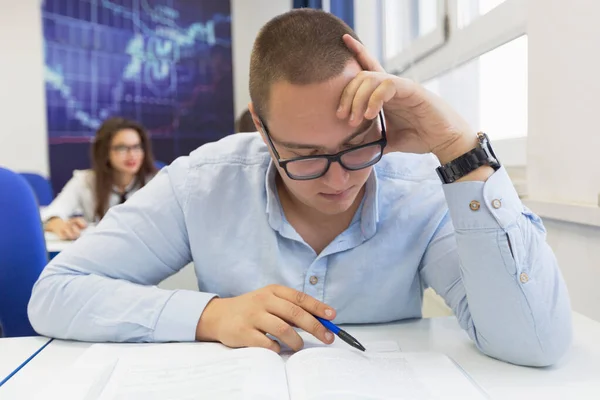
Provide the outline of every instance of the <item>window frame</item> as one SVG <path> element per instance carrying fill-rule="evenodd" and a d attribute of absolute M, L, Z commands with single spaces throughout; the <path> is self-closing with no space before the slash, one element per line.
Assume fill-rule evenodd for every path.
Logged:
<path fill-rule="evenodd" d="M 382 0 L 380 3 L 381 15 L 381 27 L 383 42 L 382 46 L 383 50 L 384 68 L 391 73 L 399 74 L 410 67 L 415 63 L 433 53 L 444 45 L 448 38 L 447 0 L 427 0 L 437 2 L 436 26 L 434 30 L 424 35 L 418 36 L 405 45 L 398 53 L 392 54 L 386 54 L 387 44 L 385 43 L 386 37 L 386 24 L 388 23 L 385 17 L 388 13 L 386 9 L 386 3 L 390 1 L 396 2 L 400 0 Z M 404 29 L 402 36 L 404 38 L 410 37 L 411 24 L 410 19 L 411 12 L 410 4 L 418 5 L 418 0 L 401 0 L 402 15 L 406 16 L 406 20 L 399 22 Z"/>

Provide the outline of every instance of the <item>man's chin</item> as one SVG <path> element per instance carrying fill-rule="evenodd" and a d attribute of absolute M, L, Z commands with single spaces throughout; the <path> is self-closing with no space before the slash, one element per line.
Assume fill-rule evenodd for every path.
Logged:
<path fill-rule="evenodd" d="M 326 215 L 334 215 L 341 214 L 345 212 L 352 207 L 355 199 L 355 195 L 352 199 L 347 199 L 343 201 L 336 202 L 326 201 L 320 200 L 316 206 L 317 209 L 322 213 Z"/>

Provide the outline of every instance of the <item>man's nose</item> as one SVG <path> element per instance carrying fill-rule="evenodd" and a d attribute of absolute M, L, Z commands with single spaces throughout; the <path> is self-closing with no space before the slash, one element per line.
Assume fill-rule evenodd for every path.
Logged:
<path fill-rule="evenodd" d="M 349 171 L 343 168 L 339 162 L 332 162 L 327 172 L 324 176 L 325 183 L 330 187 L 335 190 L 345 190 L 346 188 L 349 177 Z"/>

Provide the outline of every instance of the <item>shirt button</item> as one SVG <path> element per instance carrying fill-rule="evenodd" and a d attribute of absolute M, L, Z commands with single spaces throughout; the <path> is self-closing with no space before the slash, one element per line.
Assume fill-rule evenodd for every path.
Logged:
<path fill-rule="evenodd" d="M 502 204 L 500 200 L 498 199 L 494 199 L 492 202 L 492 206 L 494 209 L 498 209 L 501 208 Z"/>
<path fill-rule="evenodd" d="M 472 211 L 476 211 L 480 209 L 480 202 L 475 200 L 471 201 L 469 206 Z"/>
<path fill-rule="evenodd" d="M 521 273 L 520 276 L 520 282 L 523 283 L 527 283 L 529 280 L 529 278 L 527 274 L 525 273 Z"/>
<path fill-rule="evenodd" d="M 318 283 L 318 277 L 313 275 L 309 279 L 310 284 L 315 285 Z"/>

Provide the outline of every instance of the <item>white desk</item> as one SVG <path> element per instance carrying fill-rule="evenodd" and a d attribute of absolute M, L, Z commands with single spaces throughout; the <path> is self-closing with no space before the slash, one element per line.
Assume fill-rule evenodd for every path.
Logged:
<path fill-rule="evenodd" d="M 0 338 L 0 382 L 11 373 L 40 348 L 50 340 L 50 339 L 43 337 L 27 337 L 23 338 Z"/>
<path fill-rule="evenodd" d="M 73 240 L 64 240 L 60 239 L 57 235 L 51 232 L 44 232 L 46 243 L 47 251 L 50 253 L 58 253 L 64 250 L 74 242 Z M 95 224 L 91 224 L 81 232 L 81 235 L 85 235 L 86 233 L 91 232 L 95 228 Z"/>
<path fill-rule="evenodd" d="M 600 399 L 600 323 L 575 313 L 574 318 L 574 344 L 568 356 L 556 366 L 545 368 L 532 368 L 515 366 L 495 360 L 481 354 L 459 327 L 454 317 L 437 318 L 409 321 L 386 325 L 358 326 L 348 326 L 344 328 L 364 342 L 386 340 L 395 340 L 404 351 L 436 351 L 445 353 L 451 357 L 494 399 Z M 0 399 L 28 399 L 50 382 L 54 380 L 88 348 L 91 344 L 55 340 L 6 384 L 0 388 Z"/>
<path fill-rule="evenodd" d="M 53 233 L 49 232 L 45 232 L 45 236 L 47 252 L 52 253 L 58 253 L 62 251 L 74 242 L 70 240 L 62 240 L 58 238 L 58 236 Z"/>

